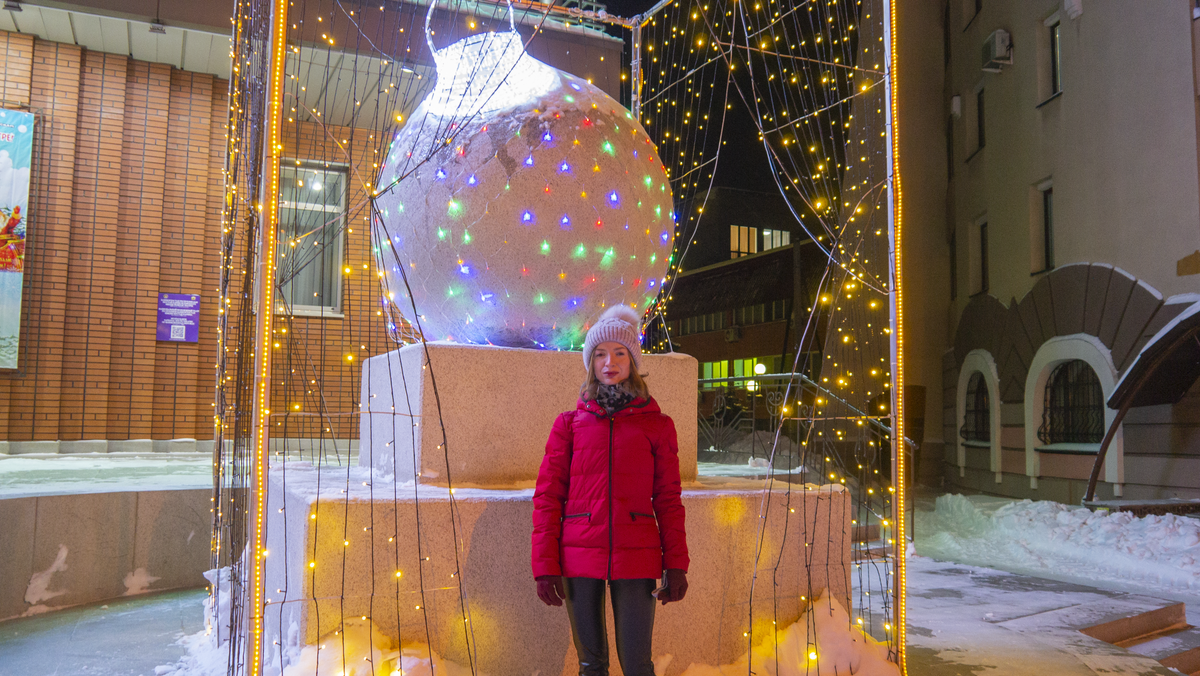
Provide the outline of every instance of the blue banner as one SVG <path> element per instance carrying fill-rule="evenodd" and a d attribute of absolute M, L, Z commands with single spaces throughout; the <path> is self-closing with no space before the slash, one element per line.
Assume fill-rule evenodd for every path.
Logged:
<path fill-rule="evenodd" d="M 34 121 L 34 115 L 26 112 L 0 109 L 0 224 L 0 289 L 0 369 L 17 369 L 18 345 L 20 331 L 22 288 L 28 216 Z"/>

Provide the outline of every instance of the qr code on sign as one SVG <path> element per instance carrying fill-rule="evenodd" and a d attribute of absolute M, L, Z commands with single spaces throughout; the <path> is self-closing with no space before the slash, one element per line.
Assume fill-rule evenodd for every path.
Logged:
<path fill-rule="evenodd" d="M 172 325 L 170 328 L 170 340 L 186 340 L 185 325 Z"/>

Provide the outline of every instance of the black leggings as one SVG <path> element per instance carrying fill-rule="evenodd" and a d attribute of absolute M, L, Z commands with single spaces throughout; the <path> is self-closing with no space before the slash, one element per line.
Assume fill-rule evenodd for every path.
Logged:
<path fill-rule="evenodd" d="M 566 604 L 579 661 L 579 676 L 608 676 L 608 644 L 604 604 L 606 583 L 611 587 L 617 654 L 624 676 L 655 676 L 651 656 L 651 647 L 655 605 L 655 599 L 651 594 L 658 582 L 653 579 L 627 579 L 606 581 L 601 579 L 583 578 L 565 578 Z"/>

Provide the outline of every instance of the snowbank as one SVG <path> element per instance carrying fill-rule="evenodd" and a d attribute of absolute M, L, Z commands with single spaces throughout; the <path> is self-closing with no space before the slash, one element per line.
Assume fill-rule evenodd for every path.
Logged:
<path fill-rule="evenodd" d="M 887 660 L 888 648 L 852 625 L 848 614 L 836 600 L 824 592 L 795 623 L 767 638 L 734 664 L 719 667 L 691 664 L 681 676 L 730 676 L 750 673 L 774 676 L 810 676 L 814 674 L 848 674 L 854 676 L 900 676 L 897 665 Z"/>
<path fill-rule="evenodd" d="M 435 676 L 472 676 L 470 668 L 445 660 L 420 642 L 407 643 L 399 650 L 393 649 L 392 641 L 381 633 L 370 620 L 349 619 L 344 622 L 344 630 L 326 635 L 315 645 L 307 645 L 298 650 L 285 649 L 281 660 L 278 652 L 268 655 L 263 671 L 265 676 Z M 228 668 L 230 641 L 217 639 L 217 633 L 210 627 L 205 630 L 181 639 L 179 643 L 187 649 L 187 654 L 174 664 L 160 666 L 155 669 L 156 676 L 225 676 Z M 213 605 L 206 602 L 206 614 Z"/>
<path fill-rule="evenodd" d="M 1048 501 L 1015 501 L 996 508 L 996 502 L 956 494 L 938 497 L 934 512 L 917 512 L 915 525 L 916 549 L 920 555 L 1024 573 L 1120 582 L 1150 589 L 1191 590 L 1200 588 L 1200 520 L 1175 515 L 1136 517 L 1128 513 L 1104 513 Z"/>

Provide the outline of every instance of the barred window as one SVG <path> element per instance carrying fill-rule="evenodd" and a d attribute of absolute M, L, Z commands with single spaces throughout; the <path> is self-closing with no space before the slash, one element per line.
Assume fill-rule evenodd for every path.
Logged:
<path fill-rule="evenodd" d="M 1046 386 L 1044 403 L 1043 420 L 1038 430 L 1038 437 L 1044 444 L 1065 443 L 1100 443 L 1105 430 L 1103 390 L 1095 373 L 1084 360 L 1071 360 L 1058 365 L 1051 373 Z"/>
<path fill-rule="evenodd" d="M 960 435 L 964 441 L 985 442 L 990 442 L 991 438 L 990 421 L 990 405 L 986 380 L 981 372 L 977 371 L 971 375 L 967 389 L 963 424 L 960 430 Z"/>

